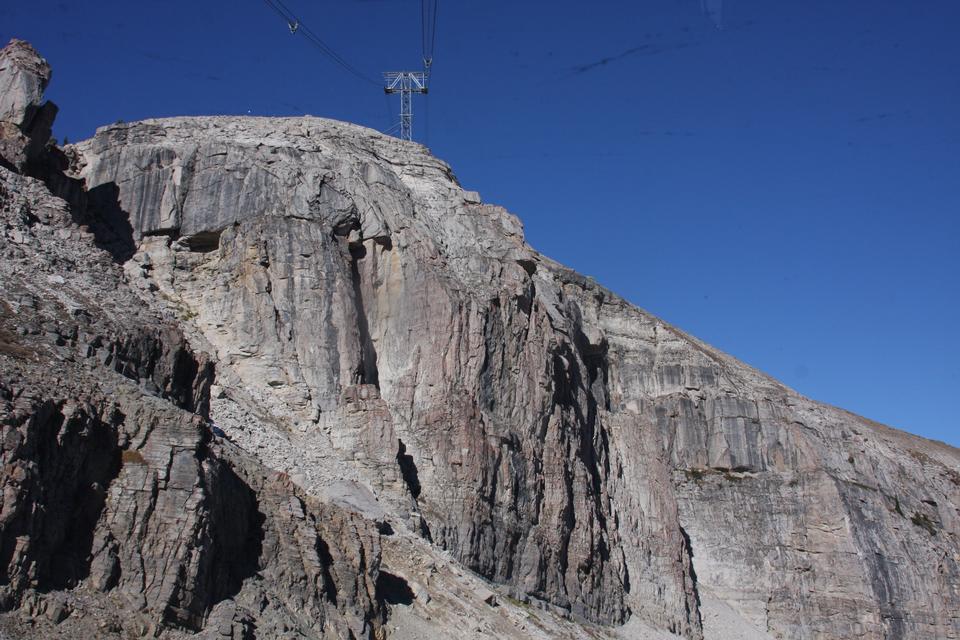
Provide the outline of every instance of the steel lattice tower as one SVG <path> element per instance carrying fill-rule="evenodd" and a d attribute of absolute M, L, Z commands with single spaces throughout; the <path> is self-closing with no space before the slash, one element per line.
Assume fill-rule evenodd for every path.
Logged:
<path fill-rule="evenodd" d="M 427 80 L 429 76 L 427 72 L 399 71 L 401 72 L 387 72 L 383 73 L 385 84 L 384 90 L 386 94 L 399 93 L 401 98 L 400 127 L 400 139 L 412 141 L 412 121 L 413 117 L 412 102 L 412 93 L 428 94 Z"/>

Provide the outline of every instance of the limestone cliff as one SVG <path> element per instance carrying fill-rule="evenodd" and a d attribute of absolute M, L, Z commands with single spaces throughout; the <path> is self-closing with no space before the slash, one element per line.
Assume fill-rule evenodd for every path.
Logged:
<path fill-rule="evenodd" d="M 5 402 L 0 539 L 3 606 L 31 623 L 66 602 L 73 615 L 47 614 L 45 634 L 103 620 L 108 601 L 140 622 L 119 621 L 105 631 L 245 637 L 439 637 L 647 637 L 923 638 L 960 636 L 960 452 L 817 403 L 664 323 L 528 247 L 519 220 L 460 187 L 449 167 L 422 148 L 357 126 L 326 120 L 211 117 L 153 120 L 101 128 L 91 140 L 67 147 L 42 182 L 0 168 L 3 268 L 0 290 L 0 398 Z"/>

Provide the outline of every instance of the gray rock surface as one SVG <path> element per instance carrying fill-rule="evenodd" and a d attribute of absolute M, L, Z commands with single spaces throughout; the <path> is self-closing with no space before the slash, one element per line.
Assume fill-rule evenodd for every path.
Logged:
<path fill-rule="evenodd" d="M 0 219 L 3 223 L 0 313 L 0 486 L 4 487 L 0 505 L 0 605 L 26 613 L 28 635 L 52 633 L 45 623 L 82 637 L 138 636 L 166 628 L 200 632 L 217 622 L 237 638 L 250 637 L 244 629 L 257 626 L 265 633 L 296 630 L 308 637 L 371 637 L 384 615 L 374 595 L 380 556 L 377 525 L 298 492 L 286 475 L 267 469 L 225 440 L 212 435 L 207 416 L 213 365 L 202 355 L 195 354 L 172 323 L 151 312 L 125 284 L 123 271 L 71 219 L 64 201 L 51 197 L 40 182 L 0 169 Z"/>
<path fill-rule="evenodd" d="M 0 50 L 0 161 L 21 170 L 38 160 L 50 138 L 52 124 L 57 112 L 56 106 L 49 102 L 42 102 L 42 97 L 51 77 L 50 65 L 25 41 L 13 39 Z"/>
<path fill-rule="evenodd" d="M 29 122 L 38 105 L 42 102 L 43 94 L 51 78 L 51 69 L 48 63 L 25 41 L 14 38 L 0 52 L 0 120 L 22 126 Z"/>
<path fill-rule="evenodd" d="M 479 575 L 605 624 L 622 623 L 632 614 L 659 628 L 696 638 L 702 631 L 697 588 L 707 588 L 758 630 L 791 637 L 945 636 L 957 632 L 957 452 L 803 399 L 782 385 L 672 328 L 527 247 L 518 220 L 462 191 L 447 166 L 420 149 L 353 126 L 315 119 L 204 118 L 155 121 L 106 128 L 77 148 L 88 189 L 112 184 L 138 250 L 128 265 L 131 278 L 189 316 L 193 339 L 215 356 L 229 396 L 236 389 L 293 434 L 299 450 L 333 452 L 334 465 L 314 485 L 344 476 L 370 488 L 387 509 Z"/>
<path fill-rule="evenodd" d="M 0 395 L 4 409 L 0 517 L 3 624 L 14 634 L 139 633 L 171 637 L 264 637 L 927 638 L 960 636 L 960 452 L 803 398 L 781 384 L 651 316 L 527 246 L 518 219 L 460 187 L 448 166 L 419 147 L 352 125 L 327 120 L 214 117 L 155 120 L 101 128 L 92 139 L 64 149 L 66 175 L 46 177 L 50 189 L 79 195 L 60 201 L 41 182 L 0 169 L 2 281 L 0 290 Z"/>

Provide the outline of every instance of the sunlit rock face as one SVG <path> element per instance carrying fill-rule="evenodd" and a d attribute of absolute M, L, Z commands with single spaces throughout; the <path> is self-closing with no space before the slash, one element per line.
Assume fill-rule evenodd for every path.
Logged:
<path fill-rule="evenodd" d="M 954 637 L 960 634 L 960 452 L 816 403 L 664 323 L 527 246 L 519 220 L 459 186 L 450 168 L 423 147 L 329 119 L 168 118 L 107 127 L 63 152 L 70 165 L 54 184 L 78 183 L 81 195 L 60 201 L 42 183 L 2 169 L 3 279 L 0 285 L 0 401 L 5 402 L 1 524 L 5 607 L 57 629 L 105 620 L 104 599 L 116 598 L 131 616 L 98 628 L 106 635 L 139 625 L 160 634 L 196 633 L 229 637 L 404 637 L 425 628 L 438 637 L 475 631 L 495 637 L 894 638 Z M 79 524 L 71 530 L 35 515 L 54 503 Z M 70 562 L 55 571 L 47 560 L 49 540 Z"/>
<path fill-rule="evenodd" d="M 43 94 L 51 78 L 51 67 L 27 42 L 13 38 L 0 52 L 0 166 L 6 166 L 21 171 L 30 169 L 40 161 L 51 135 L 51 128 L 58 109 L 52 102 L 42 102 Z"/>

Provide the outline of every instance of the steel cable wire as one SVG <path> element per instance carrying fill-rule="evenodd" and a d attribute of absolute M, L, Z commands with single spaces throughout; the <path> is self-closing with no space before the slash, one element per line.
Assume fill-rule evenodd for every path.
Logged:
<path fill-rule="evenodd" d="M 269 7 L 286 21 L 292 33 L 301 35 L 324 55 L 359 79 L 379 87 L 380 83 L 365 75 L 348 62 L 314 32 L 280 0 L 263 0 Z"/>

